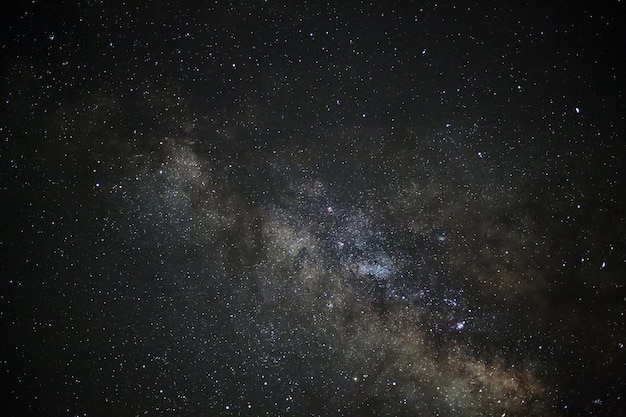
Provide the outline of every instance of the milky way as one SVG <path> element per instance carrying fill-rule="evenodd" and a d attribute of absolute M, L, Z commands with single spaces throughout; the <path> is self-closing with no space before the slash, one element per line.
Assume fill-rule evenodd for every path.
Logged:
<path fill-rule="evenodd" d="M 510 202 L 510 189 L 525 186 L 507 179 L 508 189 L 486 195 L 481 182 L 475 184 L 448 171 L 445 184 L 407 174 L 393 184 L 347 192 L 350 180 L 279 156 L 262 168 L 254 164 L 236 169 L 233 162 L 220 166 L 211 162 L 210 152 L 196 150 L 195 144 L 166 137 L 153 157 L 137 155 L 138 164 L 122 183 L 105 192 L 135 229 L 147 228 L 156 241 L 163 233 L 196 259 L 194 267 L 202 286 L 218 291 L 211 300 L 204 293 L 183 295 L 198 304 L 224 303 L 221 320 L 227 320 L 242 347 L 220 360 L 239 362 L 228 377 L 240 396 L 225 391 L 219 401 L 230 410 L 244 410 L 247 405 L 285 412 L 314 408 L 329 413 L 372 412 L 386 414 L 449 412 L 480 413 L 487 409 L 500 414 L 548 413 L 554 405 L 549 395 L 548 365 L 536 363 L 537 357 L 548 360 L 550 353 L 541 353 L 543 340 L 525 340 L 526 334 L 548 332 L 534 314 L 545 314 L 545 306 L 528 298 L 541 296 L 547 279 L 536 264 L 550 262 L 548 253 L 538 248 L 538 227 L 524 210 L 515 210 L 520 219 L 507 219 L 506 209 Z M 259 191 L 252 197 L 241 188 L 242 177 Z M 454 186 L 456 182 L 466 181 L 464 187 Z M 478 249 L 471 242 L 481 240 Z M 528 352 L 528 344 L 538 351 Z"/>
<path fill-rule="evenodd" d="M 32 4 L 7 9 L 1 47 L 0 134 L 0 199 L 4 205 L 0 297 L 0 373 L 7 415 L 332 416 L 619 416 L 626 405 L 624 238 L 625 121 L 620 6 L 574 5 L 566 10 L 507 2 L 494 6 L 370 2 L 326 4 L 250 1 L 212 4 L 107 6 L 94 1 L 76 6 Z"/>

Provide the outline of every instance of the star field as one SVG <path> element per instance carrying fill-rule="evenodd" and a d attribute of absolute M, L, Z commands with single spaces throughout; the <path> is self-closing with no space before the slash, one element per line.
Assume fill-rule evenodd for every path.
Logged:
<path fill-rule="evenodd" d="M 626 404 L 625 177 L 624 38 L 621 2 L 587 3 L 453 2 L 128 2 L 118 5 L 87 1 L 74 4 L 33 2 L 0 6 L 3 19 L 0 41 L 0 193 L 4 221 L 0 238 L 0 376 L 2 404 L 7 416 L 142 416 L 620 416 Z"/>

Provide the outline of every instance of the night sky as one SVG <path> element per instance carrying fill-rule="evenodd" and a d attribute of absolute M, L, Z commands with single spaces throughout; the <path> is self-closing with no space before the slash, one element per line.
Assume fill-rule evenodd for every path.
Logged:
<path fill-rule="evenodd" d="M 356 2 L 252 1 L 91 2 L 2 2 L 0 13 L 0 400 L 3 416 L 543 416 L 623 416 L 626 408 L 626 82 L 624 5 L 617 1 Z"/>

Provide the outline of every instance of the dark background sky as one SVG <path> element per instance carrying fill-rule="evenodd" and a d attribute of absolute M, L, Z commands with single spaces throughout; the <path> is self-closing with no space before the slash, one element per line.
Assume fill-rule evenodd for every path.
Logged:
<path fill-rule="evenodd" d="M 0 379 L 3 407 L 11 416 L 88 415 L 347 415 L 620 416 L 625 406 L 625 197 L 624 12 L 622 2 L 292 2 L 284 1 L 107 3 L 88 1 L 75 4 L 50 2 L 4 3 L 0 8 L 0 192 L 3 224 L 0 240 Z"/>

